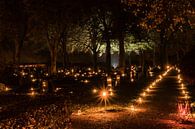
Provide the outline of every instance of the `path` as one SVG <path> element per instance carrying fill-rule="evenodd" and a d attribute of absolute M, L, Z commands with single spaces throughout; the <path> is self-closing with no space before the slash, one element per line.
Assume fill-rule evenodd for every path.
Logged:
<path fill-rule="evenodd" d="M 100 109 L 96 109 L 96 108 L 82 112 L 77 113 L 73 113 L 72 118 L 72 125 L 74 129 L 195 129 L 195 122 L 194 118 L 190 119 L 190 122 L 181 123 L 180 115 L 178 115 L 178 99 L 182 94 L 181 89 L 179 89 L 181 84 L 178 83 L 178 77 L 175 71 L 172 71 L 167 75 L 157 84 L 153 90 L 148 92 L 144 98 L 142 95 L 143 103 L 135 106 L 135 107 L 130 104 L 128 108 L 124 107 L 118 107 L 112 108 L 108 107 L 107 111 Z"/>

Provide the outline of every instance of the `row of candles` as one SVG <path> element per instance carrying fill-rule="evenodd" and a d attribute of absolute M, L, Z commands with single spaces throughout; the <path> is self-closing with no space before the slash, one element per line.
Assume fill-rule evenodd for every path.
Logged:
<path fill-rule="evenodd" d="M 187 88 L 183 81 L 183 80 L 180 73 L 180 69 L 176 68 L 176 69 L 178 73 L 177 80 L 178 78 L 179 87 L 180 85 L 179 89 L 181 92 L 181 96 L 182 94 L 181 99 L 189 100 L 190 99 L 189 92 L 188 93 Z"/>
<path fill-rule="evenodd" d="M 146 103 L 146 97 L 151 95 L 151 92 L 155 91 L 155 89 L 160 81 L 167 75 L 169 71 L 173 69 L 173 67 L 167 66 L 167 70 L 162 74 L 159 75 L 157 79 L 156 79 L 148 86 L 143 90 L 137 98 L 134 103 L 130 105 L 130 109 L 131 111 L 135 111 L 137 110 L 135 106 L 135 105 L 139 105 L 144 103 L 145 101 Z"/>
<path fill-rule="evenodd" d="M 187 120 L 191 117 L 195 117 L 195 113 L 194 115 L 192 108 L 194 108 L 195 107 L 194 103 L 191 103 L 191 96 L 189 94 L 188 89 L 184 82 L 180 73 L 182 71 L 178 68 L 176 68 L 177 74 L 178 72 L 177 78 L 179 86 L 180 94 L 181 95 L 179 99 L 178 106 L 178 112 L 179 116 L 183 119 L 187 119 Z"/>

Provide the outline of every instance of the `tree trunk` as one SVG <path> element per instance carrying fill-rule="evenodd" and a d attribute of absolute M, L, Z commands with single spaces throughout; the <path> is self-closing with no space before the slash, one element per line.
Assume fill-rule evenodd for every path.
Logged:
<path fill-rule="evenodd" d="M 94 50 L 93 55 L 93 62 L 94 70 L 97 71 L 97 54 L 96 50 Z"/>
<path fill-rule="evenodd" d="M 67 47 L 65 42 L 62 43 L 63 53 L 63 67 L 66 68 L 68 64 L 68 56 L 66 47 Z"/>
<path fill-rule="evenodd" d="M 62 45 L 62 49 L 63 63 L 63 68 L 65 69 L 67 67 L 68 63 L 68 59 L 67 46 L 67 36 L 66 27 L 64 27 L 64 28 L 60 35 L 60 42 Z"/>
<path fill-rule="evenodd" d="M 106 65 L 108 74 L 110 74 L 111 70 L 111 47 L 110 38 L 109 40 L 108 36 L 106 36 L 106 45 L 107 43 L 106 50 Z"/>
<path fill-rule="evenodd" d="M 147 70 L 145 59 L 145 52 L 141 50 L 141 65 L 142 71 L 141 69 L 141 74 L 144 78 L 145 76 L 146 78 Z"/>
<path fill-rule="evenodd" d="M 140 53 L 141 57 L 141 75 L 144 75 L 144 55 L 142 49 L 141 51 L 141 55 Z"/>
<path fill-rule="evenodd" d="M 160 64 L 163 69 L 164 69 L 166 64 L 167 64 L 167 47 L 165 37 L 165 31 L 162 30 L 160 34 L 160 40 L 161 44 L 160 49 L 160 56 L 161 54 L 160 58 L 162 58 L 160 60 Z"/>
<path fill-rule="evenodd" d="M 14 50 L 15 48 L 14 53 L 14 57 L 13 61 L 16 66 L 18 66 L 20 61 L 20 45 L 16 40 L 15 42 L 15 46 Z"/>
<path fill-rule="evenodd" d="M 57 48 L 53 47 L 55 48 L 52 48 L 51 52 L 50 50 L 51 61 L 50 72 L 51 76 L 56 75 L 57 71 L 56 69 L 57 65 L 56 67 L 57 63 Z"/>
<path fill-rule="evenodd" d="M 19 38 L 18 36 L 18 40 L 15 41 L 15 46 L 14 50 L 15 48 L 14 53 L 14 63 L 17 67 L 20 63 L 21 53 L 22 46 L 24 41 L 25 35 L 23 32 Z"/>
<path fill-rule="evenodd" d="M 157 66 L 156 65 L 156 46 L 154 44 L 153 55 L 153 67 Z"/>
<path fill-rule="evenodd" d="M 119 39 L 119 64 L 120 72 L 123 74 L 125 71 L 125 55 L 124 42 L 124 38 L 122 35 Z"/>

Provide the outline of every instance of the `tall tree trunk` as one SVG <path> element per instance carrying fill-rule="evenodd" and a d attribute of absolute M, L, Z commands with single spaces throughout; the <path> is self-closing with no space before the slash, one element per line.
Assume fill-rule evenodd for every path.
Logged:
<path fill-rule="evenodd" d="M 156 65 L 156 47 L 154 43 L 153 56 L 153 67 L 157 66 Z"/>
<path fill-rule="evenodd" d="M 93 52 L 93 66 L 95 71 L 97 71 L 97 53 L 95 49 Z"/>
<path fill-rule="evenodd" d="M 56 67 L 57 63 L 57 48 L 55 47 L 53 47 L 50 52 L 51 60 L 51 64 L 50 68 L 51 66 L 50 71 L 51 76 L 56 75 L 57 71 L 56 69 L 57 65 Z"/>
<path fill-rule="evenodd" d="M 168 46 L 167 41 L 166 39 L 164 43 L 164 47 L 165 59 L 165 65 L 168 65 L 169 64 L 168 57 L 168 48 L 167 44 Z"/>
<path fill-rule="evenodd" d="M 160 40 L 161 44 L 160 47 L 160 56 L 161 60 L 160 58 L 160 64 L 163 69 L 165 68 L 165 65 L 167 61 L 167 53 L 166 46 L 167 48 L 166 44 L 165 35 L 165 31 L 163 30 L 161 30 L 160 36 Z"/>
<path fill-rule="evenodd" d="M 119 64 L 120 72 L 123 74 L 125 71 L 125 55 L 124 42 L 124 38 L 122 35 L 119 39 Z"/>
<path fill-rule="evenodd" d="M 108 74 L 110 74 L 111 70 L 111 45 L 109 37 L 107 35 L 106 40 L 106 46 L 107 44 L 106 49 L 106 65 Z"/>
<path fill-rule="evenodd" d="M 60 42 L 62 45 L 62 49 L 63 63 L 63 68 L 65 69 L 67 67 L 68 63 L 68 59 L 67 46 L 67 28 L 66 25 L 60 34 Z"/>
<path fill-rule="evenodd" d="M 129 52 L 129 65 L 131 68 L 132 61 L 131 56 L 131 52 Z"/>
<path fill-rule="evenodd" d="M 15 41 L 15 45 L 14 48 L 15 46 L 14 51 L 14 57 L 13 61 L 16 66 L 18 66 L 20 61 L 20 45 L 18 41 Z"/>
<path fill-rule="evenodd" d="M 20 61 L 21 57 L 21 50 L 24 43 L 25 38 L 27 30 L 27 25 L 26 25 L 22 26 L 22 27 L 16 39 L 18 40 L 15 40 L 15 44 L 14 48 L 15 46 L 14 50 L 15 48 L 14 53 L 14 63 L 17 67 L 19 65 L 21 60 Z"/>
<path fill-rule="evenodd" d="M 62 43 L 63 53 L 63 67 L 66 68 L 68 64 L 68 56 L 67 49 L 66 42 L 64 42 Z"/>
<path fill-rule="evenodd" d="M 146 77 L 146 72 L 147 68 L 146 67 L 145 57 L 145 53 L 142 49 L 141 51 L 141 75 L 144 77 Z"/>

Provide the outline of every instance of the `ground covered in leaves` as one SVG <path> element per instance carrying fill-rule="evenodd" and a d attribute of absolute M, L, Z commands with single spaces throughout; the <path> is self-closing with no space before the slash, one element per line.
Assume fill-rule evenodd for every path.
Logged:
<path fill-rule="evenodd" d="M 139 88 L 144 90 L 130 91 L 135 89 L 133 88 L 120 88 L 123 89 L 119 92 L 114 92 L 119 95 L 116 95 L 115 101 L 111 101 L 106 105 L 100 103 L 96 101 L 85 104 L 73 103 L 69 102 L 64 98 L 59 101 L 60 97 L 54 97 L 49 98 L 51 103 L 43 103 L 44 101 L 48 102 L 47 96 L 44 100 L 43 96 L 41 101 L 37 101 L 42 105 L 31 106 L 31 104 L 25 102 L 33 102 L 32 100 L 24 100 L 25 104 L 26 103 L 22 110 L 19 113 L 12 116 L 4 115 L 8 117 L 1 117 L 0 124 L 0 128 L 5 129 L 14 128 L 12 129 L 31 128 L 36 128 L 47 129 L 51 128 L 68 129 L 195 129 L 195 115 L 194 108 L 190 107 L 194 102 L 194 92 L 191 92 L 194 88 L 188 86 L 183 82 L 178 81 L 178 76 L 176 72 L 172 72 L 167 75 L 160 81 L 148 90 L 147 86 Z M 7 113 L 2 110 L 1 114 Z M 181 87 L 182 84 L 184 84 L 185 88 Z M 15 109 L 10 110 L 18 110 L 19 106 Z M 183 99 L 183 95 L 188 99 Z M 92 99 L 86 98 L 91 101 L 95 99 Z M 185 93 L 182 89 L 186 89 Z M 126 96 L 125 102 L 124 100 L 124 96 Z M 190 96 L 186 96 L 187 93 Z M 23 104 L 24 106 L 23 102 L 19 102 Z M 133 95 L 131 94 L 133 91 Z"/>

